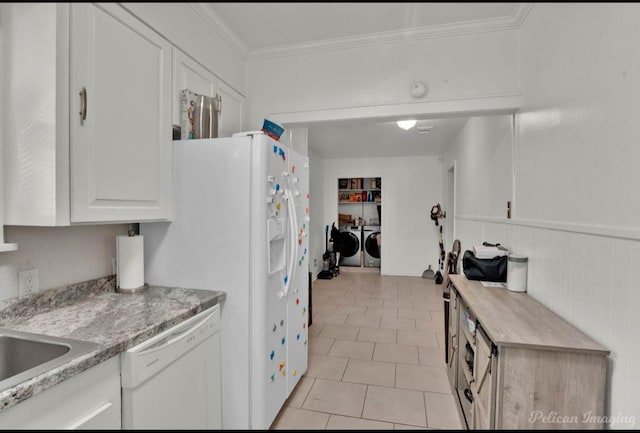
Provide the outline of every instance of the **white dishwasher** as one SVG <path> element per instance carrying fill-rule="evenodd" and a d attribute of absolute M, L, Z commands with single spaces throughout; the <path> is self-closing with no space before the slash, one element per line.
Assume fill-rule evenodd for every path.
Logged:
<path fill-rule="evenodd" d="M 159 334 L 121 354 L 122 412 L 122 429 L 221 429 L 220 330 L 220 317 L 219 304 L 215 306 Z"/>

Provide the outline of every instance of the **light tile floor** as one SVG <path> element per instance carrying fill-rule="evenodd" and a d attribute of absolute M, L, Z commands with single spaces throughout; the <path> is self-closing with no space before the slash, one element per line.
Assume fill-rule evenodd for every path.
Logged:
<path fill-rule="evenodd" d="M 431 278 L 382 276 L 376 273 L 342 271 L 338 276 L 330 280 L 314 280 L 312 294 L 312 324 L 309 328 L 309 362 L 308 369 L 273 423 L 272 429 L 372 429 L 438 429 L 457 430 L 462 428 L 447 377 L 444 355 L 444 337 L 442 289 Z"/>

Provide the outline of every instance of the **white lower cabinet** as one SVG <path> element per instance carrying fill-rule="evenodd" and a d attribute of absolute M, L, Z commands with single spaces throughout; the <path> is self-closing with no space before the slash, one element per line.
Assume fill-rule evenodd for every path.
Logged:
<path fill-rule="evenodd" d="M 120 358 L 115 356 L 24 401 L 15 406 L 0 413 L 0 430 L 12 429 L 121 429 L 121 398 L 120 375 Z"/>

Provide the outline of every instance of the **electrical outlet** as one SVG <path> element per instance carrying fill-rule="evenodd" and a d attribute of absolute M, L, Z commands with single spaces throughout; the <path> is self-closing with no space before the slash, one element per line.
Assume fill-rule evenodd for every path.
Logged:
<path fill-rule="evenodd" d="M 317 260 L 315 257 L 313 261 L 313 266 L 316 267 L 317 267 Z"/>
<path fill-rule="evenodd" d="M 27 295 L 35 292 L 39 290 L 39 272 L 37 268 L 32 269 L 24 270 L 18 272 L 18 295 Z"/>

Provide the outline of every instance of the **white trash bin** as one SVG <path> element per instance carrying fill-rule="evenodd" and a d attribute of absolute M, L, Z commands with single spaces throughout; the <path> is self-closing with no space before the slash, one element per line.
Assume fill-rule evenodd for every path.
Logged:
<path fill-rule="evenodd" d="M 506 284 L 508 289 L 515 292 L 526 292 L 527 288 L 528 257 L 520 255 L 514 255 L 510 254 L 508 257 L 507 272 L 507 280 Z"/>

